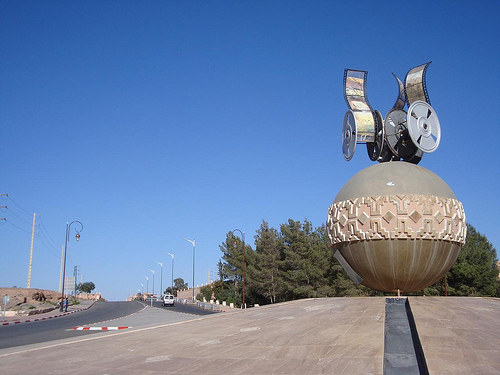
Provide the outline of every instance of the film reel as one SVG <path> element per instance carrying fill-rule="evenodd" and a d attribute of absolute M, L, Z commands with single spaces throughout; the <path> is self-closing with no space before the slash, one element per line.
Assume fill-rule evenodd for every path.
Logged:
<path fill-rule="evenodd" d="M 388 113 L 384 122 L 385 138 L 391 151 L 398 157 L 406 160 L 410 159 L 415 155 L 417 148 L 413 143 L 410 137 L 407 127 L 407 114 L 404 110 L 398 109 L 393 109 Z"/>
<path fill-rule="evenodd" d="M 421 160 L 422 158 L 424 153 L 419 149 L 418 149 L 414 156 L 410 159 L 404 161 L 407 161 L 414 164 L 418 164 Z"/>
<path fill-rule="evenodd" d="M 355 119 L 352 110 L 348 110 L 345 115 L 343 123 L 342 138 L 342 149 L 344 157 L 348 162 L 353 156 L 355 150 L 356 144 L 356 134 L 357 132 Z"/>
<path fill-rule="evenodd" d="M 433 108 L 427 103 L 423 101 L 417 101 L 410 105 L 407 117 L 408 128 L 410 136 L 415 146 L 425 153 L 431 153 L 435 151 L 439 145 L 441 136 L 441 133 L 439 120 Z"/>
<path fill-rule="evenodd" d="M 368 142 L 366 143 L 368 155 L 371 161 L 380 161 L 379 159 L 381 156 L 384 146 L 384 125 L 382 116 L 379 111 L 376 110 L 372 112 L 375 122 L 374 130 L 375 136 L 374 142 Z"/>

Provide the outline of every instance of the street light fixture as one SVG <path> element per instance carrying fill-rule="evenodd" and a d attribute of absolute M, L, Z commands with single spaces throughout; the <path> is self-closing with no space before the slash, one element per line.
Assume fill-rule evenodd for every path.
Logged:
<path fill-rule="evenodd" d="M 147 289 L 146 294 L 149 294 L 148 283 L 149 278 L 145 276 L 145 278 L 147 281 Z"/>
<path fill-rule="evenodd" d="M 78 240 L 79 242 L 80 236 L 79 232 L 83 231 L 83 224 L 79 221 L 72 221 L 71 223 L 67 223 L 66 226 L 65 242 L 64 253 L 64 260 L 62 284 L 62 288 L 61 301 L 59 311 L 62 312 L 64 308 L 64 294 L 65 274 L 66 262 L 67 246 L 69 238 L 70 228 L 73 223 L 79 223 L 81 227 L 80 231 L 76 230 L 77 234 L 76 232 L 75 238 L 77 242 Z"/>
<path fill-rule="evenodd" d="M 144 295 L 143 288 L 144 285 L 141 283 L 140 284 L 142 289 L 141 294 Z"/>
<path fill-rule="evenodd" d="M 172 262 L 171 279 L 171 283 L 172 281 L 171 287 L 172 295 L 174 295 L 174 254 L 167 252 L 165 253 L 172 257 Z"/>
<path fill-rule="evenodd" d="M 190 240 L 186 238 L 183 239 L 191 243 L 193 247 L 193 266 L 192 285 L 192 302 L 195 303 L 195 286 L 194 282 L 195 268 L 195 239 L 191 240 Z"/>
<path fill-rule="evenodd" d="M 163 294 L 162 279 L 162 273 L 163 263 L 157 261 L 158 265 L 159 264 L 161 268 L 161 277 L 160 294 L 158 295 L 162 296 Z"/>
<path fill-rule="evenodd" d="M 238 229 L 236 229 L 231 232 L 231 233 L 234 237 L 234 232 L 238 231 L 241 234 L 243 246 L 243 280 L 242 299 L 242 308 L 246 308 L 245 299 L 245 271 L 246 267 L 245 256 L 245 233 Z"/>

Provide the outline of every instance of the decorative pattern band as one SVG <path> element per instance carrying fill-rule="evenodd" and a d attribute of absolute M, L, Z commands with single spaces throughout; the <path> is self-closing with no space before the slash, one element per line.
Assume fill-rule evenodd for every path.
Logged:
<path fill-rule="evenodd" d="M 364 240 L 405 239 L 426 239 L 447 241 L 461 244 L 465 244 L 466 232 L 466 224 L 465 213 L 461 202 L 456 199 L 425 195 L 383 195 L 385 196 L 364 197 L 333 203 L 328 209 L 327 227 L 329 240 L 331 245 L 348 242 Z"/>

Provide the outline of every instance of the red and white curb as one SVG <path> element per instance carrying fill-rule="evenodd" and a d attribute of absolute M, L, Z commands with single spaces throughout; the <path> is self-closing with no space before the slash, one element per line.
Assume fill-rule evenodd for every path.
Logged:
<path fill-rule="evenodd" d="M 129 328 L 133 328 L 131 327 L 126 326 L 112 327 L 99 327 L 81 326 L 77 326 L 79 327 L 74 327 L 73 330 L 86 331 L 95 331 L 99 330 L 104 331 L 109 331 L 120 330 Z"/>

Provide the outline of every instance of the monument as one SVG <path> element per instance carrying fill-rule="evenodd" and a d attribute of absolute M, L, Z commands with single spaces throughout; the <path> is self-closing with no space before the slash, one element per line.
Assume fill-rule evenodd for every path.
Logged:
<path fill-rule="evenodd" d="M 418 165 L 424 154 L 434 152 L 439 145 L 441 136 L 440 124 L 436 112 L 431 106 L 426 86 L 427 63 L 410 69 L 406 75 L 404 83 L 393 73 L 399 87 L 396 102 L 383 119 L 381 113 L 371 107 L 366 94 L 367 71 L 346 69 L 344 73 L 344 96 L 348 109 L 344 118 L 342 134 L 342 149 L 344 157 L 348 162 L 352 158 L 357 144 L 365 144 L 370 160 L 378 162 L 354 175 L 338 193 L 328 211 L 327 224 L 329 244 L 340 263 L 355 282 L 379 291 L 400 293 L 418 291 L 438 281 L 454 264 L 466 237 L 465 213 L 462 204 L 456 197 L 450 187 L 436 174 Z"/>

